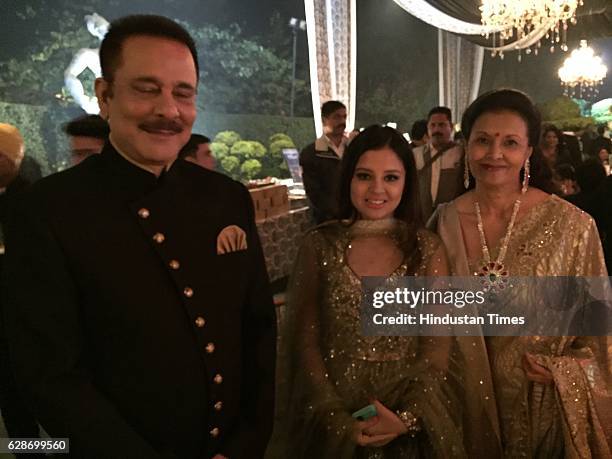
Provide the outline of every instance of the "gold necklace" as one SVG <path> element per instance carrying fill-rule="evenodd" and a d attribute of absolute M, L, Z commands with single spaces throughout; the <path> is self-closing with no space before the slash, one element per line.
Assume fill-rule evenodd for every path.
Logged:
<path fill-rule="evenodd" d="M 486 290 L 503 290 L 508 280 L 509 272 L 503 263 L 505 257 L 515 221 L 520 207 L 521 201 L 517 198 L 514 205 L 512 214 L 496 260 L 492 262 L 486 239 L 479 204 L 476 200 L 474 203 L 477 217 L 477 226 L 479 233 L 483 256 L 485 264 L 481 267 L 477 273 L 478 276 L 482 277 L 482 282 Z"/>

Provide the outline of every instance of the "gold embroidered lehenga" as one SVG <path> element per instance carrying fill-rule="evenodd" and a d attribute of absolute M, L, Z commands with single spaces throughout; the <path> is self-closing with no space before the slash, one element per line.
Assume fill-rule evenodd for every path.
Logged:
<path fill-rule="evenodd" d="M 486 342 L 497 403 L 504 457 L 565 458 L 605 458 L 612 457 L 606 438 L 610 433 L 612 417 L 612 404 L 610 378 L 611 351 L 609 337 L 559 337 L 537 336 L 509 337 L 487 337 Z M 594 222 L 588 215 L 560 198 L 552 196 L 532 208 L 515 226 L 508 247 L 504 264 L 512 276 L 607 276 L 600 242 Z M 429 225 L 435 228 L 446 246 L 453 274 L 461 276 L 474 275 L 483 262 L 479 260 L 468 260 L 456 205 L 452 202 L 440 206 Z M 552 373 L 555 385 L 547 386 L 531 382 L 526 377 L 521 362 L 526 351 L 534 355 L 537 361 Z M 522 300 L 535 292 L 520 292 Z M 496 257 L 497 247 L 490 255 Z M 573 301 L 566 296 L 563 301 Z"/>
<path fill-rule="evenodd" d="M 467 442 L 490 453 L 495 450 L 497 439 L 482 400 L 493 400 L 492 387 L 483 386 L 481 391 L 465 390 L 487 367 L 483 338 L 469 338 L 460 345 L 451 337 L 422 338 L 403 336 L 362 337 L 360 320 L 361 282 L 346 260 L 350 244 L 361 237 L 390 237 L 399 248 L 404 247 L 403 236 L 414 230 L 395 220 L 375 221 L 358 221 L 351 226 L 338 222 L 325 224 L 308 233 L 302 245 L 289 290 L 288 307 L 281 345 L 281 394 L 277 402 L 285 413 L 276 428 L 285 431 L 291 457 L 324 458 L 367 458 L 476 457 L 466 447 L 463 437 L 467 431 L 478 436 L 478 442 Z M 403 435 L 381 448 L 358 448 L 352 438 L 353 412 L 369 404 L 373 398 L 392 410 L 407 410 L 417 417 L 422 430 L 415 436 Z M 419 230 L 417 244 L 421 259 L 415 272 L 408 272 L 409 256 L 398 266 L 389 266 L 387 281 L 406 275 L 435 275 L 441 262 L 447 270 L 446 257 L 438 237 L 428 231 Z M 469 418 L 470 427 L 464 430 L 465 418 Z M 468 376 L 463 372 L 468 366 L 472 369 Z"/>

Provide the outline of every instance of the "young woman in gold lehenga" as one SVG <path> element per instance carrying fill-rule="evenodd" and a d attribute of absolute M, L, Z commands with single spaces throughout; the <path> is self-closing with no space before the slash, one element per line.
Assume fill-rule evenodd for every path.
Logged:
<path fill-rule="evenodd" d="M 451 202 L 440 207 L 431 222 L 446 245 L 454 275 L 494 274 L 500 276 L 607 276 L 597 228 L 590 216 L 563 200 L 546 192 L 546 185 L 541 179 L 542 158 L 536 147 L 540 133 L 540 116 L 530 99 L 518 91 L 505 89 L 483 94 L 467 109 L 462 121 L 462 130 L 467 140 L 466 155 L 466 186 L 474 179 L 475 188 Z M 505 457 L 556 458 L 612 458 L 605 436 L 610 427 L 610 351 L 607 337 L 567 337 L 523 336 L 519 337 L 489 337 L 486 342 L 499 414 L 501 437 Z M 518 294 L 524 299 L 534 292 L 523 291 Z M 571 298 L 565 296 L 562 301 L 571 302 Z"/>
<path fill-rule="evenodd" d="M 281 368 L 281 383 L 288 393 L 277 402 L 286 413 L 278 428 L 286 431 L 289 453 L 283 457 L 332 458 L 368 458 L 467 457 L 471 444 L 495 455 L 495 436 L 483 399 L 492 400 L 492 388 L 463 389 L 472 385 L 462 371 L 469 366 L 473 376 L 485 371 L 488 365 L 478 338 L 461 347 L 450 337 L 425 338 L 401 336 L 363 336 L 360 323 L 361 281 L 362 276 L 381 276 L 391 283 L 401 276 L 436 276 L 449 274 L 445 251 L 438 237 L 420 227 L 415 169 L 412 153 L 405 139 L 390 127 L 373 126 L 366 129 L 351 142 L 345 154 L 340 189 L 340 219 L 319 226 L 307 234 L 303 242 L 289 290 L 288 309 L 281 350 L 287 356 Z M 377 416 L 362 422 L 352 418 L 351 413 L 371 403 L 376 406 Z M 464 417 L 471 417 L 471 431 L 477 432 L 478 442 L 464 442 Z"/>

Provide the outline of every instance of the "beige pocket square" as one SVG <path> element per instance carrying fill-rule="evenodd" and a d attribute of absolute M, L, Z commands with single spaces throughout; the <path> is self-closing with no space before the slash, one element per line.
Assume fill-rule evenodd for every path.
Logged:
<path fill-rule="evenodd" d="M 219 234 L 217 238 L 217 254 L 219 255 L 242 250 L 246 250 L 247 248 L 246 234 L 244 230 L 235 225 L 231 225 L 224 228 Z"/>

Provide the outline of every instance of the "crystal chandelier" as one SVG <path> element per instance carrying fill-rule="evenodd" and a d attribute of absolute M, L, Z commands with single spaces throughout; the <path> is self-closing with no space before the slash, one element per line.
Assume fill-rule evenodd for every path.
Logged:
<path fill-rule="evenodd" d="M 607 73 L 607 68 L 604 64 L 600 56 L 595 56 L 593 49 L 587 46 L 587 40 L 580 40 L 580 48 L 573 50 L 570 56 L 564 61 L 563 66 L 559 68 L 558 73 L 561 82 L 565 87 L 565 94 L 574 97 L 578 88 L 579 98 L 589 98 L 597 94 L 598 90 L 597 86 L 601 84 Z"/>
<path fill-rule="evenodd" d="M 551 53 L 558 44 L 563 51 L 567 51 L 566 34 L 568 23 L 576 24 L 576 9 L 583 4 L 583 0 L 482 0 L 482 4 L 479 8 L 481 12 L 481 21 L 484 26 L 495 29 L 500 29 L 498 41 L 493 33 L 493 56 L 497 47 L 503 47 L 506 42 L 513 41 L 527 43 L 527 54 L 531 52 L 530 45 L 535 44 L 536 55 L 542 36 L 551 40 Z M 516 49 L 524 48 L 517 44 Z M 484 34 L 487 38 L 491 34 Z M 503 57 L 503 52 L 498 53 Z"/>

